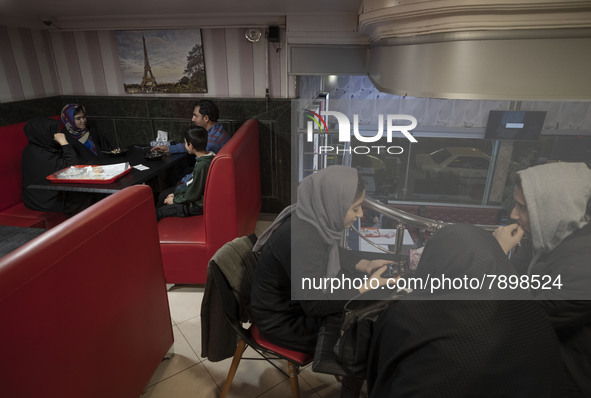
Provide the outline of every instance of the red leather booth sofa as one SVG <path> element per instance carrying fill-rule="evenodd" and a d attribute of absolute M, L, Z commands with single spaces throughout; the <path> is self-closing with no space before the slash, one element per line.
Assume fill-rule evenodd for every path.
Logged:
<path fill-rule="evenodd" d="M 259 214 L 261 205 L 258 120 L 250 119 L 243 124 L 214 158 L 209 170 L 204 195 L 204 215 L 185 218 L 165 218 L 159 221 L 158 226 L 165 276 L 167 283 L 206 284 L 207 264 L 214 253 L 224 244 L 237 237 L 253 234 Z"/>
<path fill-rule="evenodd" d="M 148 186 L 133 186 L 112 195 L 48 231 L 0 259 L 0 395 L 4 397 L 42 397 L 46 398 L 87 397 L 139 397 L 174 340 L 163 273 L 152 192 Z"/>
<path fill-rule="evenodd" d="M 3 153 L 0 157 L 0 187 L 2 187 L 2 193 L 0 196 L 0 225 L 7 225 L 24 227 L 51 228 L 65 220 L 66 216 L 61 213 L 36 211 L 26 208 L 21 199 L 21 184 L 22 180 L 21 165 L 21 156 L 24 148 L 28 142 L 23 129 L 25 122 L 4 126 L 0 126 L 0 140 L 2 143 Z M 52 118 L 59 118 L 57 115 Z"/>

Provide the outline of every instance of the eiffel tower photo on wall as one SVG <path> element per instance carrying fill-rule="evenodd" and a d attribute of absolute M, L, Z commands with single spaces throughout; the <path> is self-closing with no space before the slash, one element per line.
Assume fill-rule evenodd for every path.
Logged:
<path fill-rule="evenodd" d="M 129 94 L 162 93 L 207 93 L 207 87 L 204 54 L 201 37 L 201 31 L 197 29 L 180 29 L 176 30 L 115 31 L 115 35 L 125 92 Z"/>

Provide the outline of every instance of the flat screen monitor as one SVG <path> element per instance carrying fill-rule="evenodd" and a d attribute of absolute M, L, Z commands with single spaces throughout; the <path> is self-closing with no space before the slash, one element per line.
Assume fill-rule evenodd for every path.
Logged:
<path fill-rule="evenodd" d="M 489 112 L 489 116 L 485 132 L 484 139 L 511 140 L 537 140 L 542 130 L 546 114 L 546 111 L 501 111 L 493 110 Z"/>

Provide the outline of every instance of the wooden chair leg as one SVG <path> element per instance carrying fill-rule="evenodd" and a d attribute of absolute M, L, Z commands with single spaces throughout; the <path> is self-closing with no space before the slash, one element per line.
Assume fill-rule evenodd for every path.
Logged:
<path fill-rule="evenodd" d="M 295 398 L 299 398 L 300 396 L 299 391 L 298 374 L 298 370 L 299 366 L 296 365 L 289 361 L 287 361 L 288 363 L 288 372 L 289 374 L 292 393 L 292 397 Z"/>
<path fill-rule="evenodd" d="M 231 384 L 236 372 L 240 362 L 243 354 L 247 347 L 246 340 L 240 339 L 237 344 L 237 346 L 228 374 L 221 393 L 220 398 L 225 398 L 230 388 Z"/>

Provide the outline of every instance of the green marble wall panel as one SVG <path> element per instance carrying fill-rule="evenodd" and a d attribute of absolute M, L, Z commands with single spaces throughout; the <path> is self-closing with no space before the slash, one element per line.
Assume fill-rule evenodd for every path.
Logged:
<path fill-rule="evenodd" d="M 7 103 L 0 103 L 0 126 L 25 121 L 37 116 L 48 116 L 58 114 L 66 103 L 75 103 L 85 106 L 90 122 L 115 145 L 126 147 L 132 145 L 147 145 L 156 138 L 158 130 L 168 131 L 170 140 L 181 142 L 184 130 L 192 125 L 191 120 L 194 107 L 200 98 L 114 96 L 58 96 L 45 98 Z M 231 135 L 248 119 L 255 118 L 260 122 L 260 150 L 262 211 L 272 213 L 277 212 L 290 203 L 291 171 L 291 100 L 241 99 L 210 99 L 217 104 L 220 110 L 220 122 Z"/>

